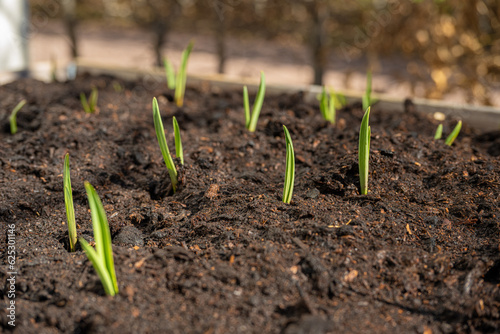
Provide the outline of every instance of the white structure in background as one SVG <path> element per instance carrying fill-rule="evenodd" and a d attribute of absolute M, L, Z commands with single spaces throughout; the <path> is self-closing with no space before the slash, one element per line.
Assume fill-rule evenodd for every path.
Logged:
<path fill-rule="evenodd" d="M 29 62 L 28 51 L 28 28 L 29 30 L 28 4 L 28 0 L 0 0 L 0 72 L 17 72 L 23 75 L 27 74 Z"/>

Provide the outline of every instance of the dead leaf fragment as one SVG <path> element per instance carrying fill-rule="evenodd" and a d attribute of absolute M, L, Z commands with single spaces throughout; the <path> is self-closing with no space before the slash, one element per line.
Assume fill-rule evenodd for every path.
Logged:
<path fill-rule="evenodd" d="M 213 199 L 218 196 L 218 194 L 220 187 L 218 184 L 211 184 L 208 190 L 205 192 L 204 197 L 205 197 L 209 199 Z"/>
<path fill-rule="evenodd" d="M 356 270 L 352 270 L 350 271 L 344 275 L 344 281 L 347 282 L 352 282 L 358 275 L 358 271 Z"/>

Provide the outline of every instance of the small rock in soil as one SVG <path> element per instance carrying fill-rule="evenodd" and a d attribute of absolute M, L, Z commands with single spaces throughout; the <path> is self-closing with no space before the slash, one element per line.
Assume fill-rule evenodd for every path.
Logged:
<path fill-rule="evenodd" d="M 133 226 L 125 226 L 120 230 L 118 234 L 114 239 L 114 243 L 124 246 L 143 246 L 144 244 L 143 236 L 141 231 L 135 227 Z"/>
<path fill-rule="evenodd" d="M 309 190 L 306 195 L 306 197 L 313 199 L 318 197 L 320 193 L 320 191 L 318 189 L 314 188 L 310 190 Z"/>

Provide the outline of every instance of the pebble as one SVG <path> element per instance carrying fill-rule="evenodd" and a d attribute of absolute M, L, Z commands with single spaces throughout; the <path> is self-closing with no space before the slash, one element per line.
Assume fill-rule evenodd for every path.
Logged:
<path fill-rule="evenodd" d="M 320 191 L 318 189 L 314 188 L 310 190 L 309 190 L 306 195 L 306 197 L 313 199 L 318 197 L 320 193 Z"/>
<path fill-rule="evenodd" d="M 118 235 L 114 238 L 113 242 L 124 246 L 143 246 L 144 244 L 143 236 L 141 231 L 135 227 L 133 226 L 126 226 L 119 230 Z"/>

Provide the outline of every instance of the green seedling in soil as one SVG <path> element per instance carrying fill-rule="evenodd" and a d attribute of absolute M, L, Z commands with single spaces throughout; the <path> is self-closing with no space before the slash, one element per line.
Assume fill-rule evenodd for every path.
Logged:
<path fill-rule="evenodd" d="M 157 99 L 153 97 L 153 103 L 152 103 L 154 122 L 155 129 L 159 145 L 171 180 L 172 188 L 174 192 L 176 191 L 178 182 L 177 175 L 177 171 L 173 160 L 168 147 L 166 139 L 163 125 L 158 105 Z"/>
<path fill-rule="evenodd" d="M 283 194 L 282 202 L 289 204 L 291 201 L 294 186 L 295 168 L 295 161 L 293 145 L 290 134 L 286 126 L 284 124 L 283 126 L 286 142 L 286 169 Z"/>
<path fill-rule="evenodd" d="M 265 77 L 263 72 L 261 72 L 259 88 L 254 103 L 251 114 L 250 111 L 250 107 L 248 94 L 248 90 L 246 86 L 243 87 L 243 95 L 245 115 L 245 124 L 247 129 L 251 132 L 255 132 L 258 120 L 262 107 L 265 94 Z"/>
<path fill-rule="evenodd" d="M 70 252 L 74 252 L 76 250 L 77 236 L 75 217 L 72 192 L 71 182 L 70 175 L 69 158 L 69 154 L 66 154 L 64 161 L 63 176 L 63 182 L 65 206 L 67 218 L 68 230 L 69 236 Z"/>
<path fill-rule="evenodd" d="M 114 81 L 113 84 L 113 88 L 116 93 L 121 93 L 124 89 L 124 88 L 118 81 Z"/>
<path fill-rule="evenodd" d="M 327 92 L 327 89 L 323 86 L 322 93 L 319 97 L 320 105 L 320 110 L 322 115 L 325 120 L 335 124 L 336 120 L 336 108 L 342 108 L 345 104 L 345 97 L 341 94 L 337 94 L 334 92 Z"/>
<path fill-rule="evenodd" d="M 180 163 L 183 165 L 184 163 L 183 150 L 180 133 L 180 129 L 177 121 L 175 117 L 173 117 L 173 122 L 174 136 L 176 153 L 176 157 L 180 159 Z"/>
<path fill-rule="evenodd" d="M 164 60 L 164 66 L 166 77 L 168 89 L 174 90 L 176 86 L 176 80 L 175 71 L 172 63 L 166 58 Z"/>
<path fill-rule="evenodd" d="M 462 121 L 459 121 L 451 133 L 447 138 L 445 142 L 446 145 L 451 146 L 454 141 L 457 137 L 461 129 L 462 125 Z"/>
<path fill-rule="evenodd" d="M 9 119 L 11 135 L 17 133 L 18 128 L 17 127 L 17 114 L 26 103 L 27 101 L 24 99 L 18 103 L 12 111 L 10 116 Z"/>
<path fill-rule="evenodd" d="M 439 124 L 437 128 L 434 136 L 434 140 L 438 140 L 441 139 L 442 136 L 443 126 L 442 124 Z"/>
<path fill-rule="evenodd" d="M 335 93 L 333 90 L 331 93 L 334 98 L 335 103 L 335 107 L 337 108 L 341 108 L 345 106 L 347 104 L 346 99 L 346 98 L 343 94 L 339 93 Z"/>
<path fill-rule="evenodd" d="M 53 55 L 51 58 L 51 73 L 50 71 L 51 78 L 51 82 L 58 82 L 57 77 L 57 61 L 55 57 Z"/>
<path fill-rule="evenodd" d="M 179 71 L 176 78 L 175 91 L 175 99 L 177 107 L 182 107 L 184 98 L 186 84 L 187 70 L 186 72 L 187 67 L 187 63 L 189 58 L 189 56 L 193 47 L 193 42 L 190 42 L 187 47 L 183 52 L 181 58 L 181 63 Z"/>
<path fill-rule="evenodd" d="M 367 110 L 371 105 L 372 103 L 371 95 L 372 89 L 372 72 L 368 70 L 367 74 L 366 89 L 364 94 L 362 98 L 362 106 L 363 110 Z"/>
<path fill-rule="evenodd" d="M 327 92 L 325 88 L 326 87 L 323 87 L 322 92 L 320 99 L 320 110 L 324 120 L 331 122 L 329 123 L 335 124 L 336 114 L 335 101 L 333 95 Z"/>
<path fill-rule="evenodd" d="M 369 121 L 370 107 L 368 107 L 365 113 L 361 123 L 359 137 L 359 147 L 358 152 L 359 156 L 358 159 L 359 169 L 360 189 L 362 195 L 366 195 L 368 191 L 369 160 L 370 147 L 370 143 L 371 129 L 369 125 Z"/>
<path fill-rule="evenodd" d="M 95 249 L 84 239 L 80 237 L 80 243 L 86 254 L 100 278 L 107 295 L 113 296 L 119 293 L 114 265 L 112 249 L 112 244 L 110 231 L 106 215 L 101 201 L 97 193 L 90 183 L 85 182 L 85 187 L 87 194 L 90 207 L 94 234 Z"/>
<path fill-rule="evenodd" d="M 86 97 L 84 93 L 80 93 L 80 100 L 83 108 L 86 113 L 94 113 L 96 109 L 98 97 L 98 92 L 96 88 L 94 87 L 91 92 L 88 99 Z"/>

